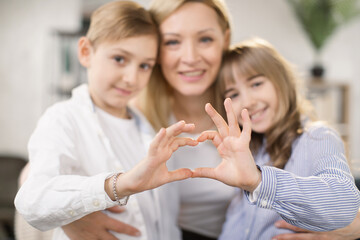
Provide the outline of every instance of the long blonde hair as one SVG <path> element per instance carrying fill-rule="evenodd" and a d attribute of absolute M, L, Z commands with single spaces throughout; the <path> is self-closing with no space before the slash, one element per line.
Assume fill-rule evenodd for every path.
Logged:
<path fill-rule="evenodd" d="M 300 93 L 298 86 L 298 78 L 295 76 L 293 68 L 269 43 L 262 39 L 254 38 L 232 46 L 228 52 L 224 55 L 223 64 L 219 76 L 221 84 L 221 89 L 224 90 L 226 83 L 235 81 L 233 75 L 234 74 L 233 67 L 236 66 L 235 72 L 244 76 L 252 76 L 257 74 L 261 74 L 270 80 L 276 89 L 279 104 L 277 114 L 275 117 L 273 125 L 263 134 L 253 132 L 250 148 L 255 155 L 263 142 L 263 137 L 266 137 L 266 152 L 269 153 L 273 166 L 280 168 L 284 167 L 291 155 L 292 151 L 292 143 L 303 131 L 303 127 L 301 121 L 301 116 L 307 116 L 313 119 L 312 109 L 310 104 Z"/>
<path fill-rule="evenodd" d="M 157 26 L 150 13 L 137 3 L 129 1 L 115 1 L 103 5 L 94 11 L 91 16 L 90 26 L 87 32 L 86 36 L 89 40 L 94 48 L 100 43 L 106 41 L 117 41 L 126 38 L 144 35 L 154 35 L 159 38 L 159 34 Z"/>
<path fill-rule="evenodd" d="M 173 102 L 172 97 L 173 90 L 166 80 L 161 71 L 161 67 L 158 64 L 154 69 L 151 78 L 147 87 L 140 97 L 139 102 L 139 107 L 156 130 L 158 130 L 162 127 L 167 127 L 169 124 L 169 118 L 172 111 L 171 107 Z M 158 25 L 159 25 L 177 9 L 186 3 L 191 2 L 198 2 L 203 3 L 215 10 L 217 14 L 219 24 L 225 34 L 226 31 L 231 29 L 229 12 L 223 0 L 152 0 L 150 7 L 150 12 Z M 210 101 L 220 113 L 224 113 L 221 93 L 219 89 L 218 81 L 214 81 L 211 87 L 210 86 L 212 95 Z"/>

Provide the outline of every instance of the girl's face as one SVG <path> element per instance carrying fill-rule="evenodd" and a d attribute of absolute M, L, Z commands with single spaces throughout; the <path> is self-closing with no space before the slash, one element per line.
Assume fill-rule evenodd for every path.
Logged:
<path fill-rule="evenodd" d="M 95 50 L 89 45 L 88 48 L 88 54 L 85 62 L 82 62 L 87 69 L 88 73 L 90 95 L 96 105 L 109 113 L 119 117 L 126 117 L 126 106 L 130 99 L 136 95 L 145 87 L 148 82 L 154 65 L 156 61 L 157 49 L 157 40 L 155 36 L 147 35 L 143 36 L 139 36 L 127 38 L 114 42 L 108 42 L 100 43 Z"/>
<path fill-rule="evenodd" d="M 215 10 L 202 3 L 192 2 L 184 4 L 161 23 L 160 30 L 162 38 L 160 48 L 160 58 L 159 60 L 164 76 L 169 83 L 178 93 L 188 96 L 198 96 L 203 94 L 215 80 L 220 66 L 223 50 L 227 47 L 228 43 L 229 33 L 222 30 L 218 21 L 218 17 Z"/>
<path fill-rule="evenodd" d="M 278 96 L 275 88 L 272 82 L 266 77 L 260 74 L 256 74 L 251 76 L 243 76 L 236 71 L 236 66 L 233 66 L 232 69 L 235 82 L 226 84 L 225 97 L 228 97 L 232 99 L 234 111 L 237 115 L 240 124 L 242 124 L 241 112 L 244 108 L 248 109 L 252 125 L 252 131 L 259 133 L 264 133 L 274 124 L 278 110 Z"/>

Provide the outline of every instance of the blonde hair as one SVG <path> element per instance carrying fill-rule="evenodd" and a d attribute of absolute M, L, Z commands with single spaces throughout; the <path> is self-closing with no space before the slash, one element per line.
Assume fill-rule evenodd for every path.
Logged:
<path fill-rule="evenodd" d="M 156 130 L 158 130 L 162 127 L 167 127 L 169 124 L 169 117 L 171 113 L 172 97 L 173 90 L 163 75 L 159 65 L 154 68 L 151 78 L 147 87 L 140 97 L 139 106 L 145 115 Z M 191 2 L 197 2 L 205 4 L 211 8 L 214 9 L 217 14 L 219 24 L 224 33 L 228 30 L 231 31 L 230 17 L 229 12 L 223 0 L 153 0 L 150 5 L 150 12 L 158 25 L 159 25 L 180 7 L 186 3 Z M 224 114 L 223 101 L 219 90 L 218 81 L 214 81 L 210 88 L 212 97 L 208 101 L 222 114 Z"/>
<path fill-rule="evenodd" d="M 159 35 L 157 26 L 152 18 L 151 14 L 140 5 L 137 3 L 129 1 L 115 1 L 106 4 L 100 7 L 92 13 L 91 18 L 90 26 L 86 35 L 94 48 L 100 43 L 106 41 L 117 41 L 126 38 L 144 35 L 155 35 L 159 40 Z"/>
<path fill-rule="evenodd" d="M 274 167 L 283 168 L 291 155 L 292 143 L 303 131 L 301 120 L 301 116 L 307 116 L 313 118 L 312 110 L 311 106 L 300 93 L 298 86 L 298 79 L 294 73 L 293 67 L 275 50 L 273 46 L 263 39 L 254 38 L 232 46 L 228 52 L 224 55 L 223 64 L 219 74 L 221 85 L 221 89 L 224 90 L 227 83 L 235 81 L 232 74 L 240 74 L 243 76 L 251 76 L 261 74 L 270 80 L 276 89 L 279 104 L 277 114 L 275 117 L 274 124 L 263 134 L 253 133 L 250 147 L 253 153 L 256 154 L 263 141 L 263 137 L 266 137 L 266 150 L 269 154 Z"/>

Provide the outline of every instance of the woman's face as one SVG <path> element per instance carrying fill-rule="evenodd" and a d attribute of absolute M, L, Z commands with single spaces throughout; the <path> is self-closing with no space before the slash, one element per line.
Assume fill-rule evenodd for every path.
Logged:
<path fill-rule="evenodd" d="M 159 59 L 164 76 L 171 86 L 179 93 L 186 96 L 197 96 L 201 95 L 209 88 L 216 78 L 221 62 L 223 50 L 228 47 L 228 43 L 229 33 L 222 30 L 218 21 L 218 17 L 215 10 L 202 3 L 194 2 L 190 2 L 184 4 L 161 23 L 160 28 L 162 39 L 160 47 L 160 59 Z"/>

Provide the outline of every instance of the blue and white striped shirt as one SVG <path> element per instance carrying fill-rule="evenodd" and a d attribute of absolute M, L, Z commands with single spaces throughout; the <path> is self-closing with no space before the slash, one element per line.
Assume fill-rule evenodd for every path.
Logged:
<path fill-rule="evenodd" d="M 254 204 L 249 203 L 243 190 L 239 190 L 228 209 L 220 240 L 267 240 L 278 234 L 289 232 L 289 230 L 275 228 L 274 223 L 282 218 L 293 225 L 315 231 L 328 231 L 343 227 L 352 222 L 356 215 L 360 205 L 360 194 L 355 185 L 344 152 L 344 147 L 341 139 L 335 131 L 328 127 L 318 124 L 313 124 L 293 143 L 292 154 L 284 170 L 269 166 L 269 155 L 264 152 L 264 146 L 254 160 L 261 167 L 262 179 L 259 195 Z"/>

